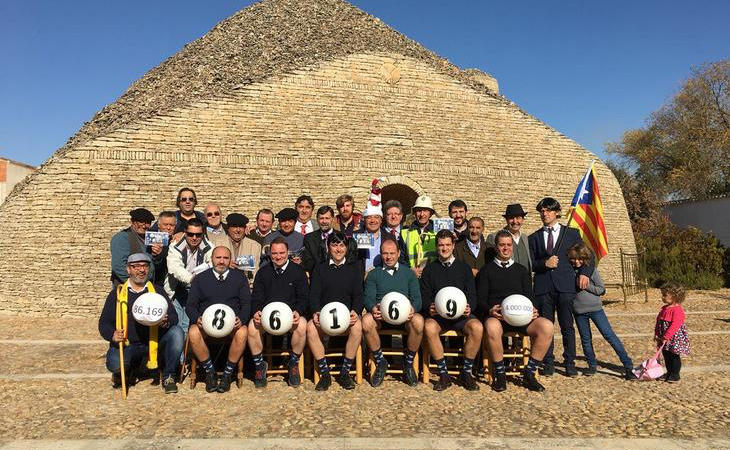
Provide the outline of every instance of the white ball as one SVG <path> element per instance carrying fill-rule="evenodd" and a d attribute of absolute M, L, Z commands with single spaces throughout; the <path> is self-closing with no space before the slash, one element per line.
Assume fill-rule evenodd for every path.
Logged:
<path fill-rule="evenodd" d="M 336 336 L 345 333 L 349 327 L 350 315 L 350 310 L 346 305 L 340 302 L 330 302 L 321 309 L 319 318 L 320 324 L 320 328 L 327 334 L 331 336 Z"/>
<path fill-rule="evenodd" d="M 465 294 L 459 289 L 453 286 L 448 286 L 439 290 L 436 295 L 434 301 L 436 310 L 439 315 L 446 319 L 453 320 L 460 318 L 464 313 L 467 303 Z"/>
<path fill-rule="evenodd" d="M 134 319 L 139 323 L 146 326 L 153 326 L 159 324 L 167 313 L 168 307 L 167 300 L 160 294 L 151 292 L 147 292 L 139 296 L 134 302 L 132 306 L 132 314 Z"/>
<path fill-rule="evenodd" d="M 202 316 L 203 329 L 207 336 L 218 338 L 226 337 L 232 332 L 236 317 L 232 308 L 224 304 L 215 304 L 206 308 Z"/>
<path fill-rule="evenodd" d="M 261 325 L 267 333 L 274 335 L 283 335 L 287 333 L 291 330 L 293 322 L 293 313 L 291 308 L 284 302 L 271 302 L 264 307 L 261 312 Z"/>
<path fill-rule="evenodd" d="M 394 325 L 400 325 L 404 323 L 408 320 L 408 316 L 412 310 L 412 306 L 408 298 L 400 292 L 389 292 L 381 298 L 380 307 L 383 320 L 388 323 Z"/>
<path fill-rule="evenodd" d="M 533 308 L 532 302 L 525 296 L 518 294 L 513 294 L 504 299 L 501 304 L 501 312 L 504 319 L 507 323 L 513 326 L 518 327 L 524 326 L 532 322 Z"/>

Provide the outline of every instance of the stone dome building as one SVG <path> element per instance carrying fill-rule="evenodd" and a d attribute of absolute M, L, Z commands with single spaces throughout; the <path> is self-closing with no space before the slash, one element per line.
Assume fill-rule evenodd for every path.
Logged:
<path fill-rule="evenodd" d="M 419 193 L 431 195 L 438 213 L 445 216 L 447 203 L 456 197 L 467 201 L 470 214 L 485 218 L 488 232 L 502 226 L 505 204 L 521 202 L 529 212 L 526 231 L 540 226 L 533 207 L 542 196 L 553 195 L 567 208 L 579 180 L 595 155 L 535 118 L 498 93 L 497 80 L 477 70 L 462 70 L 343 0 L 265 0 L 231 16 L 134 83 L 116 102 L 102 109 L 28 179 L 17 186 L 0 208 L 0 225 L 9 237 L 0 241 L 0 311 L 45 315 L 96 315 L 110 287 L 109 241 L 114 232 L 128 226 L 128 210 L 140 206 L 154 211 L 173 209 L 176 192 L 182 185 L 196 188 L 200 208 L 208 201 L 217 201 L 225 213 L 242 211 L 251 217 L 260 207 L 289 207 L 300 193 L 311 193 L 317 205 L 331 204 L 339 193 L 353 193 L 358 207 L 364 205 L 372 178 L 385 177 L 383 199 L 397 198 L 411 205 Z M 600 264 L 606 282 L 620 281 L 619 247 L 634 251 L 633 237 L 619 185 L 605 164 L 595 163 L 603 197 L 610 254 Z M 538 151 L 549 164 L 534 162 Z"/>

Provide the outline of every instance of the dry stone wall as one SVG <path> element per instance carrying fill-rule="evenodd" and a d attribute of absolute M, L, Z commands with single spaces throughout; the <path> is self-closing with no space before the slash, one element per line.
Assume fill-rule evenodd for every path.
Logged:
<path fill-rule="evenodd" d="M 531 231 L 540 225 L 533 206 L 544 195 L 556 196 L 567 209 L 578 181 L 595 155 L 517 108 L 507 100 L 480 93 L 416 60 L 396 54 L 374 53 L 335 59 L 291 74 L 241 88 L 229 94 L 181 108 L 87 142 L 46 163 L 33 181 L 1 207 L 0 224 L 10 238 L 0 241 L 0 311 L 20 314 L 84 316 L 97 314 L 110 288 L 109 240 L 114 233 L 128 225 L 128 210 L 142 206 L 153 210 L 174 209 L 174 196 L 182 185 L 196 188 L 200 209 L 209 201 L 219 202 L 225 214 L 236 211 L 252 217 L 259 208 L 290 206 L 300 193 L 312 193 L 317 204 L 334 204 L 334 198 L 345 191 L 353 194 L 359 207 L 365 203 L 371 178 L 385 175 L 389 182 L 402 182 L 433 197 L 437 213 L 444 216 L 450 199 L 463 198 L 470 207 L 470 214 L 484 217 L 489 232 L 502 226 L 501 214 L 508 203 L 521 202 L 529 212 L 525 228 Z M 634 242 L 620 188 L 609 170 L 598 161 L 597 170 L 605 208 L 610 252 L 600 266 L 607 283 L 620 280 L 619 248 L 634 250 Z"/>

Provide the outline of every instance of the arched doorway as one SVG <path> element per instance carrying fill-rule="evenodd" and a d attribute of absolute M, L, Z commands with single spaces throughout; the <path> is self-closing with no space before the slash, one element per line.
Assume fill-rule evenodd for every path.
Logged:
<path fill-rule="evenodd" d="M 409 216 L 412 208 L 419 194 L 412 188 L 407 185 L 398 183 L 386 185 L 382 190 L 381 195 L 383 205 L 389 200 L 398 200 L 403 206 L 405 218 Z"/>

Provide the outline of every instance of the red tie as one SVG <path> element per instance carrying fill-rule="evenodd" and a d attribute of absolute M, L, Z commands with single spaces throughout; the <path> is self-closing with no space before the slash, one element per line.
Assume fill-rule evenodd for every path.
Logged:
<path fill-rule="evenodd" d="M 395 228 L 391 228 L 391 232 L 393 236 L 393 237 L 397 239 L 397 233 Z"/>
<path fill-rule="evenodd" d="M 301 234 L 306 234 L 306 224 L 302 224 L 301 227 Z"/>

